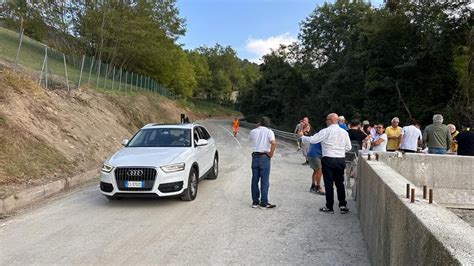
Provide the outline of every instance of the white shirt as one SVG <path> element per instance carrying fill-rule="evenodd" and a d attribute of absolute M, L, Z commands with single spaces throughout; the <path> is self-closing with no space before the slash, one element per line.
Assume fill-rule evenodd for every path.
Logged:
<path fill-rule="evenodd" d="M 316 134 L 310 137 L 303 136 L 302 139 L 303 142 L 308 142 L 312 144 L 321 142 L 322 148 L 322 157 L 341 158 L 345 158 L 345 152 L 350 151 L 352 147 L 350 139 L 348 134 L 346 130 L 340 128 L 338 124 L 333 124 L 320 131 Z"/>
<path fill-rule="evenodd" d="M 376 134 L 373 139 L 372 142 L 376 141 L 380 139 L 381 139 L 385 140 L 377 145 L 373 145 L 372 147 L 372 151 L 386 152 L 386 148 L 388 140 L 388 139 L 386 134 L 382 134 L 380 135 Z"/>
<path fill-rule="evenodd" d="M 404 135 L 400 148 L 413 151 L 417 151 L 418 144 L 418 140 L 422 140 L 422 134 L 420 129 L 413 125 L 409 125 L 411 126 L 407 126 L 403 127 Z"/>
<path fill-rule="evenodd" d="M 251 141 L 252 147 L 252 151 L 255 152 L 270 152 L 271 148 L 271 142 L 275 140 L 275 136 L 273 131 L 264 126 L 260 126 L 250 131 L 249 136 L 249 140 Z"/>

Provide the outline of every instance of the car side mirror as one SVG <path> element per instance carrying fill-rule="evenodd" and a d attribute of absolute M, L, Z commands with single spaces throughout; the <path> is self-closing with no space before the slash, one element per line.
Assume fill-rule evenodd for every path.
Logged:
<path fill-rule="evenodd" d="M 128 146 L 126 145 L 130 142 L 129 141 L 128 139 L 124 139 L 123 141 L 122 139 L 122 145 L 124 146 Z"/>
<path fill-rule="evenodd" d="M 203 146 L 208 145 L 208 141 L 204 139 L 199 139 L 196 144 L 196 146 Z"/>

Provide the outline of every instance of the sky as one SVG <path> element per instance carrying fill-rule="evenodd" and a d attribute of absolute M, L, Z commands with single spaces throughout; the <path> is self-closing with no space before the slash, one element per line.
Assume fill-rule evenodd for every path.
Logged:
<path fill-rule="evenodd" d="M 271 50 L 278 48 L 280 44 L 289 44 L 297 40 L 301 22 L 311 14 L 317 6 L 323 4 L 325 0 L 178 0 L 177 5 L 180 12 L 180 17 L 186 18 L 186 34 L 178 40 L 187 49 L 192 49 L 202 46 L 211 47 L 218 43 L 224 46 L 230 46 L 237 51 L 238 57 L 257 63 L 261 63 L 260 58 Z M 382 2 L 382 0 L 376 0 L 371 2 Z"/>

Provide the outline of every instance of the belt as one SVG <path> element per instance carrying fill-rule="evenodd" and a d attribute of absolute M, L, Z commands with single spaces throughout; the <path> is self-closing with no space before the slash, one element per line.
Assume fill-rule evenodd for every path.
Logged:
<path fill-rule="evenodd" d="M 258 156 L 267 155 L 267 153 L 265 152 L 254 152 L 253 151 L 252 156 Z"/>

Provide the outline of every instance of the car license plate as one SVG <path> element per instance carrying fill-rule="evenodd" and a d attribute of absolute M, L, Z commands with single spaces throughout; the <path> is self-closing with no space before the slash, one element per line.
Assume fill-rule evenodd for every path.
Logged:
<path fill-rule="evenodd" d="M 126 181 L 125 183 L 125 187 L 128 188 L 143 188 L 144 186 L 143 181 Z"/>

